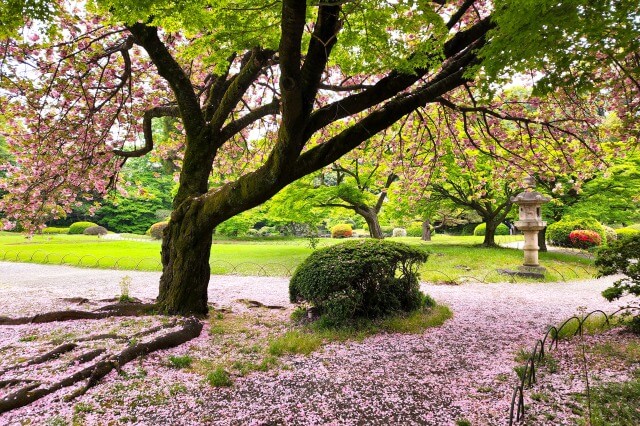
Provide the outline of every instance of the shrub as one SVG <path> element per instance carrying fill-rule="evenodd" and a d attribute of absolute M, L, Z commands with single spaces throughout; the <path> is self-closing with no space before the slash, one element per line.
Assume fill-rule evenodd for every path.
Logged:
<path fill-rule="evenodd" d="M 417 269 L 419 265 L 427 260 L 428 254 L 420 248 L 401 243 L 377 240 L 358 240 L 320 249 L 311 254 L 296 270 L 290 281 L 289 292 L 291 302 L 308 302 L 317 310 L 326 324 L 341 324 L 354 318 L 378 318 L 394 312 L 416 310 L 424 305 L 426 297 L 419 289 Z"/>
<path fill-rule="evenodd" d="M 618 237 L 615 229 L 611 227 L 604 225 L 602 225 L 605 232 L 606 240 L 607 243 L 611 243 L 613 241 L 617 240 Z"/>
<path fill-rule="evenodd" d="M 622 273 L 627 276 L 614 282 L 612 287 L 607 288 L 602 294 L 607 300 L 612 301 L 618 299 L 627 294 L 640 296 L 640 233 L 620 239 L 611 243 L 608 247 L 603 247 L 597 250 L 595 264 L 598 269 L 598 277 Z M 640 316 L 637 312 L 631 323 L 632 330 L 636 332 L 640 333 Z"/>
<path fill-rule="evenodd" d="M 392 232 L 392 236 L 395 237 L 406 237 L 407 235 L 407 231 L 403 228 L 394 228 Z"/>
<path fill-rule="evenodd" d="M 572 247 L 571 241 L 569 238 L 570 233 L 575 230 L 587 230 L 594 231 L 599 234 L 602 243 L 606 243 L 606 235 L 603 226 L 596 220 L 592 218 L 577 218 L 567 217 L 559 221 L 548 226 L 546 232 L 546 237 L 553 245 L 565 247 Z"/>
<path fill-rule="evenodd" d="M 332 238 L 346 238 L 351 237 L 353 233 L 352 226 L 348 224 L 340 224 L 333 226 L 331 229 L 331 234 Z"/>
<path fill-rule="evenodd" d="M 569 238 L 572 247 L 584 249 L 588 249 L 592 247 L 598 246 L 603 242 L 600 236 L 597 232 L 589 230 L 574 230 L 569 234 Z"/>
<path fill-rule="evenodd" d="M 42 233 L 45 234 L 68 234 L 69 232 L 69 228 L 49 227 L 42 229 Z"/>
<path fill-rule="evenodd" d="M 102 235 L 106 235 L 109 231 L 107 229 L 101 226 L 93 226 L 85 229 L 83 232 L 84 235 L 98 235 L 98 236 Z"/>
<path fill-rule="evenodd" d="M 486 223 L 481 223 L 474 228 L 473 235 L 476 236 L 485 236 L 486 232 Z M 505 224 L 501 223 L 497 226 L 495 233 L 495 235 L 509 235 L 509 229 Z"/>
<path fill-rule="evenodd" d="M 625 228 L 620 228 L 615 230 L 618 239 L 628 238 L 633 236 L 636 235 L 640 234 L 640 231 L 637 230 L 632 228 L 627 227 Z"/>
<path fill-rule="evenodd" d="M 84 231 L 88 228 L 98 226 L 97 224 L 90 222 L 76 222 L 70 225 L 68 233 L 71 234 L 83 234 Z"/>
<path fill-rule="evenodd" d="M 147 230 L 146 234 L 150 236 L 155 239 L 162 239 L 163 235 L 164 229 L 168 226 L 169 222 L 159 222 L 154 224 Z"/>

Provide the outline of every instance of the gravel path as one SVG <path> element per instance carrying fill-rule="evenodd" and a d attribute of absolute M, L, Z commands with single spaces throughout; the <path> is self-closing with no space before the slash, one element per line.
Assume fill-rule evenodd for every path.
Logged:
<path fill-rule="evenodd" d="M 422 284 L 423 290 L 453 310 L 455 317 L 442 326 L 419 335 L 382 334 L 357 342 L 329 345 L 308 357 L 296 356 L 289 360 L 289 368 L 275 373 L 256 373 L 236 381 L 233 387 L 223 389 L 198 386 L 185 395 L 173 397 L 162 407 L 136 412 L 137 424 L 156 424 L 161 418 L 164 424 L 243 424 L 398 424 L 455 425 L 457 420 L 468 419 L 475 425 L 505 425 L 515 376 L 513 372 L 515 352 L 522 347 L 529 348 L 548 326 L 575 314 L 580 307 L 613 311 L 617 305 L 606 302 L 599 294 L 613 278 L 564 283 L 490 284 L 472 283 L 456 286 Z M 58 299 L 63 297 L 109 298 L 120 294 L 119 282 L 124 275 L 132 278 L 130 295 L 141 298 L 154 298 L 160 273 L 101 270 L 0 262 L 0 315 L 15 315 L 53 309 L 63 309 L 68 305 Z M 287 278 L 212 276 L 209 300 L 221 305 L 232 305 L 238 298 L 248 298 L 268 304 L 288 305 Z M 96 417 L 96 424 L 105 424 L 111 417 Z M 10 413 L 3 424 L 20 420 Z M 37 405 L 34 412 L 51 408 Z"/>

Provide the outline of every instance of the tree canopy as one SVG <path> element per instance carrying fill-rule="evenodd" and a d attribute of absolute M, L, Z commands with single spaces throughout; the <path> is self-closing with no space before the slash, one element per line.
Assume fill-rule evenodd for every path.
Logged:
<path fill-rule="evenodd" d="M 502 104 L 480 90 L 503 71 L 511 70 L 510 64 L 533 65 L 531 50 L 505 50 L 507 57 L 494 49 L 518 31 L 536 38 L 535 15 L 519 18 L 515 27 L 508 24 L 522 2 L 477 0 L 380 2 L 374 1 L 248 1 L 95 0 L 83 3 L 25 1 L 12 3 L 9 23 L 3 23 L 0 73 L 1 99 L 9 126 L 7 141 L 19 164 L 2 166 L 7 174 L 0 187 L 10 192 L 0 202 L 8 218 L 36 225 L 66 212 L 84 196 L 105 192 L 125 160 L 153 152 L 170 153 L 181 169 L 171 220 L 164 233 L 159 307 L 166 312 L 205 313 L 211 233 L 218 224 L 269 199 L 289 183 L 333 163 L 367 139 L 404 119 L 418 132 L 421 124 L 434 122 L 429 104 L 441 107 L 441 120 L 463 123 L 463 143 L 473 147 L 472 121 L 489 133 L 506 121 L 528 147 L 532 140 L 551 138 L 563 153 L 581 144 L 596 154 L 599 141 L 587 96 L 567 90 L 557 92 L 538 108 L 553 107 L 561 116 L 551 121 L 515 102 L 508 113 L 501 112 Z M 152 122 L 159 117 L 177 118 L 180 136 L 164 142 L 155 138 Z M 445 131 L 428 134 L 435 144 L 450 137 L 446 126 Z M 574 2 L 569 6 L 581 13 L 591 2 Z M 623 16 L 616 15 L 601 25 L 611 29 Z M 554 28 L 563 24 L 547 16 Z"/>

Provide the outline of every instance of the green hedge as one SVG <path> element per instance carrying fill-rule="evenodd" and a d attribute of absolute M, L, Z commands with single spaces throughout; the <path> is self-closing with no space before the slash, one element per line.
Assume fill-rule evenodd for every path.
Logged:
<path fill-rule="evenodd" d="M 627 227 L 623 228 L 620 228 L 615 230 L 616 233 L 618 237 L 618 239 L 629 238 L 635 235 L 636 235 L 640 234 L 640 231 L 633 228 Z"/>
<path fill-rule="evenodd" d="M 473 234 L 475 236 L 485 236 L 486 232 L 486 223 L 482 223 L 478 225 L 474 228 Z M 501 223 L 497 226 L 496 230 L 495 235 L 509 235 L 509 229 L 505 224 Z"/>
<path fill-rule="evenodd" d="M 70 225 L 68 233 L 71 234 L 83 234 L 84 231 L 88 228 L 98 226 L 96 223 L 90 222 L 80 221 L 82 222 L 76 222 Z"/>
<path fill-rule="evenodd" d="M 69 228 L 51 227 L 47 227 L 42 230 L 43 235 L 44 234 L 68 234 L 69 232 Z"/>
<path fill-rule="evenodd" d="M 428 259 L 428 254 L 420 248 L 397 242 L 378 240 L 357 240 L 317 250 L 299 265 L 290 281 L 289 292 L 291 302 L 308 302 L 318 310 L 326 324 L 342 324 L 356 318 L 378 318 L 397 311 L 411 311 L 425 305 L 426 297 L 419 289 L 417 267 Z"/>
<path fill-rule="evenodd" d="M 600 235 L 602 244 L 606 244 L 606 233 L 603 227 L 596 219 L 590 218 L 578 218 L 568 217 L 548 226 L 546 232 L 546 237 L 553 245 L 565 247 L 571 247 L 571 242 L 569 238 L 570 233 L 575 230 L 589 230 L 594 231 Z"/>

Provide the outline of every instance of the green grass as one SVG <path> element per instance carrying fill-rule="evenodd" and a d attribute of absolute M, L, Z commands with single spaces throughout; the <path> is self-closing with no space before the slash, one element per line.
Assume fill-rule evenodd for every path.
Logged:
<path fill-rule="evenodd" d="M 206 380 L 208 384 L 214 387 L 227 387 L 232 386 L 232 381 L 229 374 L 224 368 L 219 366 L 206 375 Z"/>
<path fill-rule="evenodd" d="M 160 241 L 105 240 L 96 236 L 74 235 L 36 235 L 29 239 L 20 234 L 0 232 L 0 260 L 77 266 L 110 269 L 160 271 Z M 434 235 L 432 242 L 423 242 L 418 238 L 405 237 L 390 239 L 423 246 L 432 253 L 430 258 L 421 268 L 421 279 L 425 281 L 456 283 L 464 281 L 476 281 L 493 282 L 508 281 L 509 277 L 498 274 L 495 269 L 513 269 L 522 263 L 523 254 L 520 250 L 504 248 L 485 248 L 477 246 L 482 242 L 482 237 Z M 215 237 L 210 259 L 212 274 L 228 274 L 282 276 L 289 275 L 312 251 L 308 246 L 308 240 L 303 238 L 223 239 Z M 592 277 L 594 270 L 591 260 L 573 255 L 549 252 L 540 254 L 541 264 L 549 269 L 545 281 L 555 281 Z M 324 238 L 319 240 L 319 247 L 324 247 L 344 241 Z M 497 242 L 518 241 L 522 236 L 497 236 Z"/>
<path fill-rule="evenodd" d="M 585 334 L 595 334 L 607 329 L 614 325 L 611 323 L 607 324 L 605 316 L 599 313 L 595 313 L 587 318 L 582 325 L 584 335 Z M 567 322 L 559 331 L 557 334 L 557 340 L 564 340 L 569 339 L 578 334 L 579 322 L 575 317 Z M 556 337 L 553 331 L 550 336 Z M 563 324 L 559 324 L 560 327 Z"/>
<path fill-rule="evenodd" d="M 306 333 L 295 330 L 286 332 L 285 334 L 274 339 L 270 343 L 268 349 L 268 353 L 278 357 L 287 354 L 299 354 L 308 355 L 318 349 L 323 344 L 323 339 L 314 333 Z"/>
<path fill-rule="evenodd" d="M 191 365 L 193 361 L 192 357 L 188 355 L 180 356 L 174 356 L 172 355 L 168 357 L 168 359 L 169 363 L 172 367 L 180 369 L 185 368 L 189 368 Z"/>
<path fill-rule="evenodd" d="M 629 381 L 616 383 L 609 383 L 591 388 L 591 415 L 590 422 L 583 421 L 578 424 L 589 424 L 592 426 L 635 426 L 640 424 L 640 381 L 640 376 Z M 582 397 L 583 401 L 586 405 L 586 398 Z M 585 409 L 584 416 L 588 416 Z"/>

